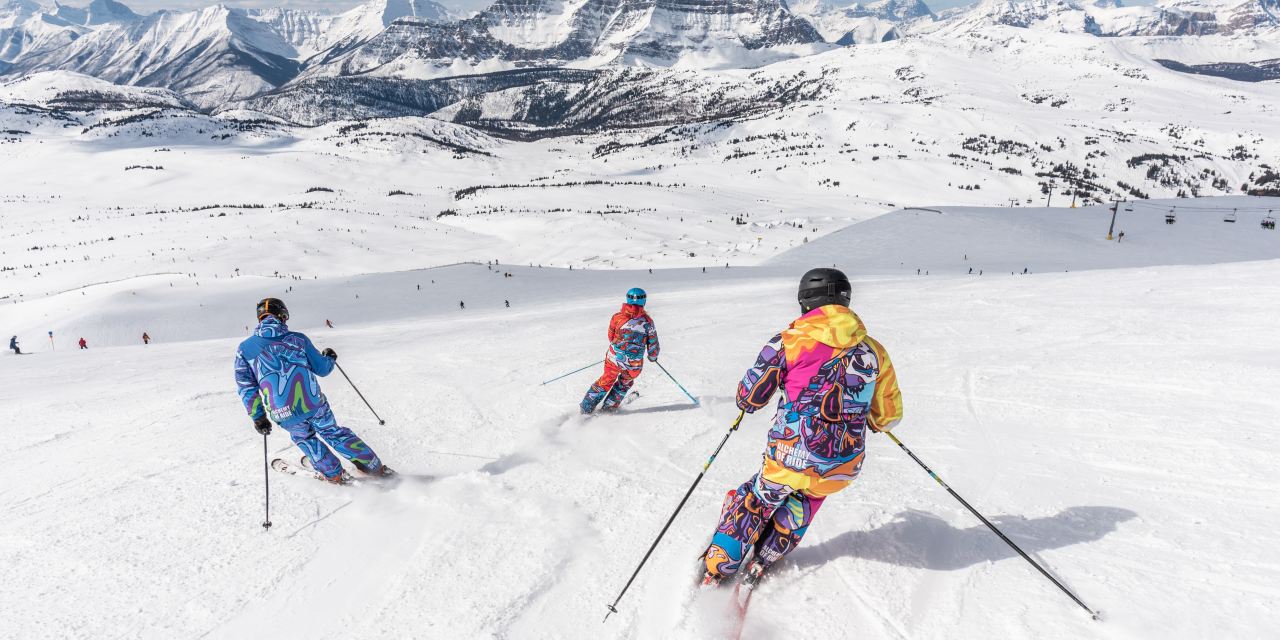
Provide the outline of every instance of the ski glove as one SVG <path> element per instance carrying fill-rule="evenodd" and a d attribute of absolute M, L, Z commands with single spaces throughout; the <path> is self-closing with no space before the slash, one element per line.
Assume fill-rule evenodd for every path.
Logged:
<path fill-rule="evenodd" d="M 336 361 L 337 355 L 335 351 L 331 348 L 327 348 L 322 351 L 322 355 L 326 357 Z"/>
<path fill-rule="evenodd" d="M 264 416 L 254 419 L 254 429 L 260 434 L 266 436 L 271 432 L 272 426 L 270 421 Z"/>

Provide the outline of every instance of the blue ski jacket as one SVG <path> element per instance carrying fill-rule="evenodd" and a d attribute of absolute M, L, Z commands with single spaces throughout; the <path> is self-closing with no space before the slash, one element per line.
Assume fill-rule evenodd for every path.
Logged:
<path fill-rule="evenodd" d="M 322 355 L 304 334 L 289 331 L 286 325 L 273 316 L 266 316 L 256 328 L 253 336 L 246 339 L 239 346 L 235 363 L 235 375 L 239 395 L 249 416 L 255 419 L 267 415 L 283 427 L 304 421 L 328 403 L 315 376 L 326 376 L 334 369 L 334 361 Z"/>

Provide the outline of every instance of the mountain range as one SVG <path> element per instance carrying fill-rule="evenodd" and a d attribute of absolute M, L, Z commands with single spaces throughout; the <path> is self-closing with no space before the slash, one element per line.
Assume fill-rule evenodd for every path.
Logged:
<path fill-rule="evenodd" d="M 171 89 L 202 110 L 212 111 L 279 91 L 287 93 L 342 86 L 331 79 L 386 78 L 407 81 L 431 81 L 546 68 L 608 69 L 615 68 L 725 69 L 752 68 L 845 46 L 871 45 L 920 34 L 959 35 L 987 25 L 1116 36 L 1268 35 L 1280 32 L 1280 0 L 1167 0 L 1150 7 L 1124 7 L 1114 0 L 1085 4 L 1072 0 L 988 0 L 935 14 L 922 0 L 890 0 L 842 5 L 826 0 L 740 0 L 499 0 L 472 16 L 458 16 L 431 0 L 376 0 L 339 14 L 285 8 L 241 9 L 218 5 L 192 11 L 160 11 L 142 16 L 116 0 L 94 0 L 86 6 L 43 5 L 33 0 L 3 0 L 0 4 L 0 74 L 10 77 L 51 70 L 74 71 L 118 84 Z"/>

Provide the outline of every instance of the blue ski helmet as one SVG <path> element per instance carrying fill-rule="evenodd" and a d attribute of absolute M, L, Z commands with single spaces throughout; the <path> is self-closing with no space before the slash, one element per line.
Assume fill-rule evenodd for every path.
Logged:
<path fill-rule="evenodd" d="M 642 288 L 631 288 L 626 295 L 626 303 L 631 304 L 644 307 L 647 299 L 647 293 Z"/>

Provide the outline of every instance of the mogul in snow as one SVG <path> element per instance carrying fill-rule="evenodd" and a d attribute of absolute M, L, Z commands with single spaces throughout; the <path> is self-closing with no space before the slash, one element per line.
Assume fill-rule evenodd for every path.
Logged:
<path fill-rule="evenodd" d="M 747 413 L 763 408 L 779 388 L 782 392 L 760 472 L 727 495 L 719 523 L 705 555 L 704 585 L 714 586 L 740 569 L 754 545 L 755 554 L 746 564 L 746 584 L 753 585 L 768 567 L 797 546 L 825 499 L 848 486 L 857 477 L 863 461 L 866 430 L 888 431 L 902 418 L 902 402 L 893 367 L 884 347 L 868 335 L 857 315 L 850 310 L 851 286 L 845 274 L 835 269 L 820 268 L 808 271 L 801 280 L 798 297 L 803 315 L 767 343 L 737 389 L 736 404 Z"/>
<path fill-rule="evenodd" d="M 305 334 L 288 331 L 289 313 L 284 303 L 277 298 L 267 298 L 258 303 L 256 311 L 259 323 L 252 336 L 240 343 L 235 363 L 235 375 L 240 397 L 258 432 L 264 435 L 270 434 L 272 419 L 289 433 L 293 441 L 306 455 L 313 469 L 331 483 L 347 483 L 351 478 L 329 447 L 352 462 L 356 469 L 368 475 L 383 476 L 393 473 L 364 441 L 349 429 L 338 425 L 315 376 L 327 376 L 334 369 L 337 353 L 329 347 L 320 353 Z"/>
<path fill-rule="evenodd" d="M 656 362 L 660 349 L 655 323 L 644 309 L 647 299 L 647 293 L 641 288 L 631 288 L 626 295 L 626 301 L 619 312 L 615 313 L 610 322 L 608 334 L 610 345 L 604 361 L 604 373 L 587 391 L 580 405 L 582 413 L 590 415 L 603 400 L 602 411 L 613 411 L 617 409 L 641 372 L 646 352 L 650 362 Z"/>

